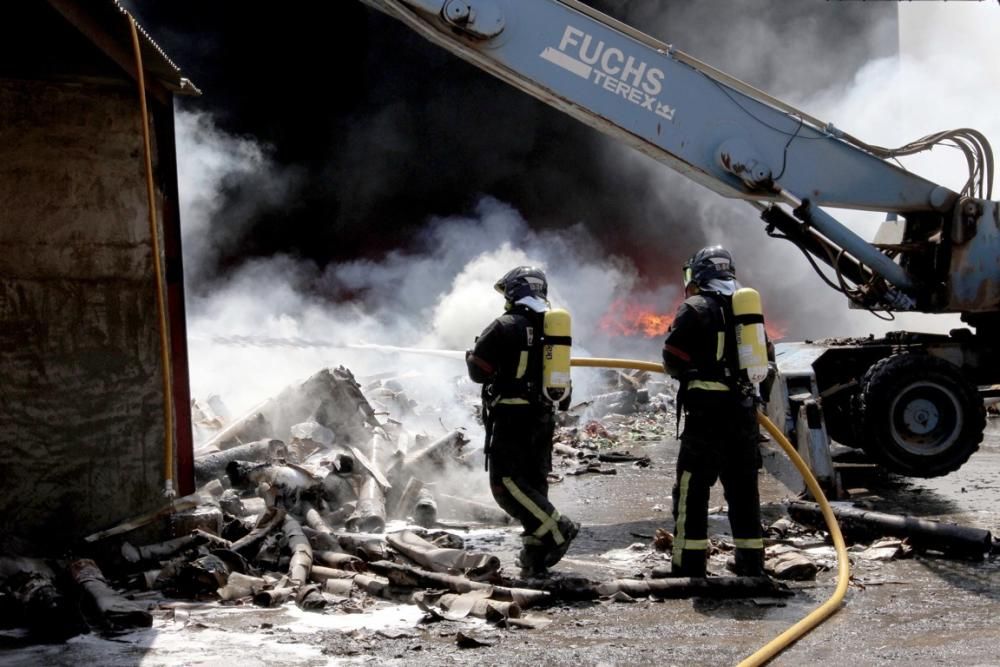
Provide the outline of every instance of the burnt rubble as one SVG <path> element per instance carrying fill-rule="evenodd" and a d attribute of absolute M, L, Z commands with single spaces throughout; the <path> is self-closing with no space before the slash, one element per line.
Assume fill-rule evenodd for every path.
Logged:
<path fill-rule="evenodd" d="M 538 628 L 552 620 L 531 610 L 585 599 L 624 602 L 688 597 L 749 598 L 788 596 L 791 589 L 778 581 L 809 581 L 835 566 L 835 555 L 814 507 L 798 501 L 766 530 L 766 569 L 771 578 L 712 577 L 701 581 L 667 578 L 672 535 L 661 528 L 641 542 L 601 555 L 636 568 L 631 579 L 616 571 L 606 581 L 562 574 L 541 580 L 506 576 L 498 554 L 473 546 L 468 529 L 516 530 L 489 497 L 482 475 L 482 455 L 460 428 L 429 434 L 409 431 L 406 418 L 421 410 L 398 379 L 388 376 L 359 382 L 343 367 L 323 370 L 230 422 L 219 399 L 195 406 L 205 442 L 197 448 L 195 470 L 199 491 L 90 536 L 63 560 L 0 558 L 0 627 L 28 627 L 30 640 L 58 641 L 90 629 L 110 635 L 152 625 L 154 614 L 178 610 L 176 599 L 262 609 L 285 605 L 327 614 L 364 612 L 382 603 L 415 604 L 429 620 L 483 619 L 502 628 Z M 618 472 L 620 466 L 650 467 L 642 447 L 674 436 L 673 385 L 641 373 L 612 372 L 602 376 L 607 382 L 595 400 L 578 403 L 563 417 L 555 440 L 556 481 L 563 475 Z M 868 513 L 854 517 L 847 536 L 858 541 L 850 553 L 855 565 L 905 557 L 924 549 L 967 559 L 991 550 L 990 535 L 899 517 Z M 724 575 L 734 548 L 726 539 L 711 539 L 710 570 Z"/>
<path fill-rule="evenodd" d="M 554 464 L 559 470 L 551 481 L 558 481 L 562 475 L 601 474 L 617 474 L 617 468 L 607 463 L 629 463 L 638 467 L 648 467 L 651 463 L 650 458 L 640 452 L 644 445 L 657 443 L 673 437 L 676 420 L 675 401 L 676 381 L 652 376 L 648 371 L 628 371 L 615 370 L 602 372 L 595 397 L 574 404 L 567 413 L 561 415 L 554 442 Z"/>

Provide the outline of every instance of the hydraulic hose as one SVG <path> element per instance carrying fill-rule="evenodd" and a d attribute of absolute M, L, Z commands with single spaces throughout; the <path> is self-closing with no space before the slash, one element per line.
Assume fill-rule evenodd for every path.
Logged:
<path fill-rule="evenodd" d="M 144 70 L 142 60 L 140 44 L 135 20 L 128 16 L 136 65 L 138 87 L 139 91 L 149 220 L 152 253 L 156 286 L 157 308 L 161 354 L 164 424 L 164 495 L 172 499 L 176 494 L 174 484 L 174 460 L 172 392 L 172 382 L 170 364 L 168 327 L 164 295 L 164 278 L 160 255 L 160 246 L 155 203 L 148 111 L 145 90 Z"/>
<path fill-rule="evenodd" d="M 834 514 L 820 486 L 806 464 L 778 427 L 763 413 L 763 412 L 757 411 L 757 420 L 783 449 L 802 476 L 808 488 L 820 506 L 836 550 L 838 561 L 838 575 L 836 588 L 832 596 L 819 607 L 769 642 L 753 654 L 739 663 L 739 667 L 750 667 L 764 664 L 819 624 L 839 608 L 847 591 L 850 574 L 850 566 L 845 543 Z M 657 372 L 663 372 L 663 366 L 657 363 L 636 360 L 597 358 L 571 358 L 571 365 L 582 367 L 625 368 Z"/>

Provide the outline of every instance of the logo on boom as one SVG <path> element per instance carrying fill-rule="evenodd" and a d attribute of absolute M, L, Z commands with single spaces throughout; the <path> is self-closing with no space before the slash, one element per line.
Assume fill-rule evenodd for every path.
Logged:
<path fill-rule="evenodd" d="M 676 109 L 662 102 L 657 98 L 663 89 L 662 83 L 665 76 L 663 70 L 653 67 L 615 47 L 609 47 L 601 40 L 595 41 L 592 36 L 568 24 L 557 48 L 548 47 L 541 53 L 540 57 L 622 98 L 667 120 L 672 121 Z"/>

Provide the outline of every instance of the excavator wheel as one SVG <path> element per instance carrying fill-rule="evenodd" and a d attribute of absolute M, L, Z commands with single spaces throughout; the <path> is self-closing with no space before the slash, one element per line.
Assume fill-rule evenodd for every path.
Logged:
<path fill-rule="evenodd" d="M 861 384 L 860 406 L 862 445 L 866 452 L 889 471 L 908 476 L 926 478 L 942 476 L 961 467 L 979 447 L 985 426 L 985 409 L 976 387 L 965 378 L 958 367 L 942 359 L 922 353 L 900 353 L 881 359 L 867 370 Z"/>

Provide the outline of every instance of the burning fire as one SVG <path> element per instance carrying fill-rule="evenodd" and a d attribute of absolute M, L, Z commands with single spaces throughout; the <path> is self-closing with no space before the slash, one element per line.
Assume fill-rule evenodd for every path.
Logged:
<path fill-rule="evenodd" d="M 767 321 L 765 316 L 765 330 L 770 341 L 775 341 L 783 339 L 787 333 L 787 325 L 779 322 L 775 322 Z"/>
<path fill-rule="evenodd" d="M 630 303 L 624 299 L 616 299 L 599 321 L 599 329 L 603 332 L 610 335 L 657 337 L 666 334 L 674 318 L 674 313 L 682 302 L 678 301 L 669 313 L 660 313 L 648 305 L 635 303 Z"/>
<path fill-rule="evenodd" d="M 673 322 L 674 314 L 683 301 L 679 299 L 667 313 L 663 313 L 646 304 L 630 302 L 625 299 L 616 299 L 599 321 L 598 326 L 601 331 L 609 335 L 618 336 L 643 336 L 649 338 L 664 336 Z M 783 339 L 787 333 L 787 325 L 780 322 L 767 321 L 765 317 L 765 329 L 769 340 L 774 341 Z"/>

